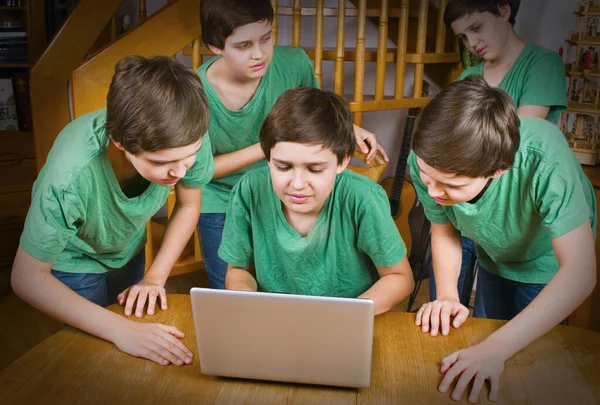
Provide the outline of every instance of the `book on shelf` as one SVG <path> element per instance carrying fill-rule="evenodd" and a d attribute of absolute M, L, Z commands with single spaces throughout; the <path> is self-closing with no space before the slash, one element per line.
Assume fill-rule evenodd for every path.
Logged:
<path fill-rule="evenodd" d="M 33 127 L 32 123 L 31 102 L 30 97 L 29 74 L 27 71 L 14 72 L 12 77 L 13 81 L 14 91 L 14 96 L 17 109 L 18 126 L 21 131 L 31 132 Z"/>
<path fill-rule="evenodd" d="M 17 115 L 17 110 L 13 87 L 13 81 L 11 77 L 0 77 L 0 130 L 19 130 Z"/>

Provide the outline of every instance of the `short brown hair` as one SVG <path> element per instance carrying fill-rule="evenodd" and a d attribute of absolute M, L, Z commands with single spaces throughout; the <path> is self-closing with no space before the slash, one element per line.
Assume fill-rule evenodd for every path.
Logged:
<path fill-rule="evenodd" d="M 481 76 L 471 75 L 463 80 L 452 84 L 436 96 L 424 110 L 413 138 L 413 152 L 428 165 L 441 172 L 472 178 L 493 176 L 498 170 L 508 170 L 513 166 L 515 155 L 519 147 L 520 139 L 519 129 L 520 121 L 513 101 L 503 90 L 489 86 Z"/>
<path fill-rule="evenodd" d="M 265 21 L 272 23 L 274 19 L 274 12 L 270 0 L 201 0 L 200 5 L 200 15 L 202 35 L 202 39 L 205 45 L 223 49 L 225 45 L 226 38 L 232 34 L 234 29 L 244 25 L 256 22 Z"/>
<path fill-rule="evenodd" d="M 500 7 L 508 5 L 511 10 L 509 21 L 513 26 L 515 24 L 515 20 L 520 4 L 520 0 L 449 0 L 444 13 L 444 22 L 449 28 L 453 22 L 463 17 L 476 12 L 488 12 L 496 16 L 500 16 Z"/>
<path fill-rule="evenodd" d="M 260 141 L 261 147 L 268 160 L 270 159 L 270 151 L 278 142 L 293 142 L 305 144 L 320 145 L 332 151 L 336 155 L 339 165 L 343 162 L 344 158 L 353 154 L 356 145 L 351 114 L 345 101 L 335 93 L 310 87 L 299 87 L 287 91 L 280 96 L 265 119 L 260 132 Z"/>
<path fill-rule="evenodd" d="M 128 56 L 117 62 L 107 97 L 107 115 L 105 128 L 109 137 L 123 146 L 125 150 L 132 154 L 142 151 L 154 151 L 190 145 L 198 142 L 208 129 L 209 117 L 206 97 L 199 77 L 196 72 L 170 57 L 160 56 L 148 58 L 137 56 Z"/>

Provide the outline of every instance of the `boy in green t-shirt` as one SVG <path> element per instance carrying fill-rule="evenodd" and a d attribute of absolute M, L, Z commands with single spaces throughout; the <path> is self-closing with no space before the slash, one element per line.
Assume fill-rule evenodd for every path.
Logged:
<path fill-rule="evenodd" d="M 561 113 L 567 106 L 564 63 L 557 53 L 533 43 L 526 43 L 515 33 L 514 24 L 520 1 L 516 0 L 449 0 L 445 10 L 444 19 L 446 25 L 457 35 L 468 51 L 482 59 L 481 63 L 464 70 L 457 80 L 461 80 L 471 75 L 482 76 L 490 85 L 506 91 L 516 105 L 519 116 L 535 116 L 546 120 L 556 125 Z M 476 256 L 473 241 L 463 237 L 462 268 L 458 285 L 462 303 L 467 306 L 471 296 Z M 430 298 L 435 301 L 436 293 L 436 284 L 430 281 Z M 430 280 L 433 280 L 433 271 L 430 267 Z"/>
<path fill-rule="evenodd" d="M 209 181 L 214 171 L 209 138 L 205 135 L 208 124 L 208 109 L 202 85 L 196 73 L 173 59 L 165 57 L 146 58 L 131 56 L 117 62 L 107 97 L 107 108 L 81 116 L 68 124 L 58 136 L 34 185 L 32 199 L 12 271 L 12 287 L 19 296 L 37 308 L 62 321 L 113 343 L 129 354 L 149 359 L 161 364 L 191 364 L 192 352 L 179 341 L 184 335 L 173 326 L 135 322 L 103 308 L 117 301 L 125 307 L 125 315 L 130 316 L 136 300 L 135 316 L 141 317 L 147 300 L 147 313 L 152 315 L 158 296 L 163 310 L 167 308 L 164 285 L 171 269 L 192 234 L 200 212 L 201 187 Z M 164 204 L 173 185 L 177 193 L 177 204 L 165 234 L 163 243 L 148 271 L 144 274 L 145 261 L 146 223 Z"/>
<path fill-rule="evenodd" d="M 477 277 L 477 295 L 483 294 L 483 302 L 476 298 L 474 316 L 482 313 L 489 318 L 510 320 L 507 324 L 478 344 L 451 354 L 442 360 L 442 372 L 446 374 L 438 389 L 444 393 L 455 378 L 461 375 L 452 395 L 458 401 L 470 381 L 475 379 L 468 401 L 475 402 L 486 379 L 491 381 L 490 400 L 497 399 L 500 377 L 506 360 L 557 325 L 579 306 L 592 291 L 596 282 L 596 263 L 594 246 L 596 203 L 592 187 L 565 138 L 555 125 L 536 117 L 519 117 L 513 102 L 504 91 L 490 86 L 479 76 L 469 76 L 465 80 L 451 84 L 425 108 L 413 140 L 413 153 L 408 157 L 411 175 L 427 216 L 431 223 L 432 252 L 438 295 L 436 301 L 424 304 L 417 314 L 416 323 L 424 332 L 448 334 L 451 320 L 454 327 L 459 327 L 469 315 L 469 310 L 459 302 L 457 287 L 461 258 L 461 232 L 475 242 L 480 265 Z"/>
<path fill-rule="evenodd" d="M 202 201 L 202 212 L 198 224 L 202 253 L 211 288 L 225 288 L 226 263 L 219 259 L 217 253 L 221 240 L 227 206 L 232 188 L 244 173 L 253 168 L 266 166 L 265 156 L 259 144 L 259 133 L 263 120 L 279 96 L 287 90 L 301 86 L 319 87 L 318 82 L 309 59 L 301 48 L 273 46 L 272 27 L 274 12 L 270 0 L 203 0 L 200 5 L 200 13 L 203 41 L 216 55 L 197 69 L 206 91 L 210 114 L 209 130 L 215 162 L 215 173 L 213 179 L 203 190 Z M 374 158 L 378 147 L 375 136 L 369 132 L 354 126 L 356 140 L 363 151 L 368 154 L 369 161 Z"/>
<path fill-rule="evenodd" d="M 533 43 L 527 43 L 518 36 L 514 29 L 516 13 L 520 2 L 512 0 L 486 0 L 482 1 L 460 0 L 449 0 L 444 15 L 445 24 L 455 33 L 469 51 L 483 59 L 481 63 L 464 71 L 457 80 L 461 80 L 470 75 L 481 75 L 489 85 L 505 90 L 513 100 L 520 116 L 537 116 L 556 125 L 561 113 L 567 106 L 567 101 L 564 63 L 557 53 Z"/>
<path fill-rule="evenodd" d="M 410 294 L 414 283 L 404 244 L 390 214 L 389 203 L 384 190 L 370 179 L 345 169 L 355 148 L 355 143 L 351 115 L 344 100 L 335 94 L 308 87 L 300 87 L 288 91 L 281 95 L 264 121 L 260 134 L 260 145 L 268 161 L 268 167 L 256 169 L 246 174 L 233 189 L 226 220 L 219 255 L 228 264 L 226 284 L 229 289 L 372 299 L 376 315 L 386 312 Z"/>

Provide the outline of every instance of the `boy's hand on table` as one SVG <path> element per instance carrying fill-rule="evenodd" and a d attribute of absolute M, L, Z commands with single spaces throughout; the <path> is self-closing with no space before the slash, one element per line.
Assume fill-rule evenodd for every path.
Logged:
<path fill-rule="evenodd" d="M 142 323 L 134 321 L 128 321 L 127 326 L 116 333 L 113 343 L 122 351 L 134 356 L 148 359 L 162 365 L 174 364 L 178 365 L 191 364 L 192 360 L 193 354 L 179 339 L 183 338 L 184 334 L 175 327 L 161 324 L 147 323 Z"/>
<path fill-rule="evenodd" d="M 504 369 L 505 358 L 499 352 L 496 348 L 486 346 L 485 341 L 480 344 L 454 352 L 442 360 L 441 373 L 445 374 L 443 379 L 438 388 L 440 392 L 446 392 L 454 380 L 459 376 L 460 377 L 452 393 L 452 399 L 456 401 L 461 400 L 463 393 L 472 379 L 474 381 L 468 399 L 472 403 L 476 403 L 478 399 L 481 389 L 486 380 L 490 380 L 490 391 L 488 399 L 491 401 L 496 401 L 498 396 L 500 377 Z"/>
<path fill-rule="evenodd" d="M 442 335 L 448 335 L 450 327 L 450 317 L 454 318 L 451 325 L 455 328 L 460 327 L 465 321 L 469 315 L 469 309 L 456 300 L 437 300 L 424 304 L 417 313 L 415 324 L 421 326 L 422 332 L 428 332 L 431 325 L 430 336 L 436 336 L 441 326 L 441 331 Z"/>
<path fill-rule="evenodd" d="M 117 299 L 120 305 L 125 305 L 124 312 L 125 316 L 130 316 L 132 313 L 134 305 L 137 299 L 135 314 L 136 318 L 141 318 L 143 315 L 144 307 L 147 301 L 148 305 L 147 312 L 148 315 L 153 315 L 157 299 L 160 297 L 161 309 L 166 311 L 167 307 L 167 298 L 166 291 L 163 285 L 145 277 L 141 281 L 125 290 L 118 295 Z"/>

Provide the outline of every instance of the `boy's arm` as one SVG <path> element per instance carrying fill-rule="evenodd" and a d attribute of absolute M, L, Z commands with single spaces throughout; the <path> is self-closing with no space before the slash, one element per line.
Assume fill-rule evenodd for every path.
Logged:
<path fill-rule="evenodd" d="M 226 289 L 231 290 L 250 291 L 255 292 L 258 290 L 257 283 L 255 278 L 251 267 L 235 267 L 228 264 L 225 282 Z"/>
<path fill-rule="evenodd" d="M 215 171 L 212 179 L 216 179 L 224 177 L 234 173 L 263 159 L 266 157 L 262 150 L 259 142 L 250 146 L 230 153 L 214 156 Z"/>
<path fill-rule="evenodd" d="M 538 117 L 545 120 L 551 108 L 546 106 L 532 105 L 521 105 L 517 110 L 518 115 L 525 116 L 531 116 Z"/>
<path fill-rule="evenodd" d="M 431 325 L 431 336 L 437 335 L 441 323 L 442 334 L 447 335 L 449 331 L 450 317 L 454 317 L 453 325 L 456 329 L 465 321 L 469 314 L 469 310 L 460 303 L 457 287 L 461 268 L 462 250 L 462 241 L 460 233 L 451 223 L 438 224 L 431 222 L 431 246 L 434 274 L 437 293 L 436 301 L 424 304 L 418 312 L 416 318 L 416 325 L 421 327 L 423 332 L 428 332 Z"/>
<path fill-rule="evenodd" d="M 489 378 L 491 382 L 490 400 L 495 400 L 497 396 L 499 380 L 505 361 L 547 332 L 571 314 L 592 292 L 596 283 L 596 260 L 593 236 L 589 221 L 562 236 L 552 239 L 553 248 L 559 263 L 559 270 L 533 301 L 518 315 L 479 344 L 472 347 L 455 352 L 443 359 L 441 372 L 446 374 L 439 388 L 441 392 L 445 392 L 456 377 L 461 376 L 452 395 L 453 399 L 459 399 L 472 378 L 476 378 L 468 400 L 473 402 L 477 400 L 483 382 Z"/>
<path fill-rule="evenodd" d="M 385 267 L 376 265 L 380 278 L 375 284 L 357 298 L 363 298 L 370 299 L 374 302 L 375 308 L 375 315 L 379 315 L 388 311 L 408 296 L 414 288 L 414 280 L 409 262 L 406 256 L 396 265 Z"/>
<path fill-rule="evenodd" d="M 130 316 L 137 298 L 137 303 L 135 314 L 138 318 L 143 316 L 144 304 L 148 301 L 147 314 L 153 315 L 157 297 L 160 297 L 162 310 L 167 310 L 167 300 L 164 286 L 172 268 L 188 242 L 193 233 L 199 218 L 201 203 L 201 188 L 188 188 L 178 183 L 175 187 L 177 197 L 175 207 L 165 232 L 162 243 L 154 260 L 143 278 L 139 283 L 124 290 L 118 297 L 119 304 L 126 306 L 124 312 L 126 316 Z"/>
<path fill-rule="evenodd" d="M 11 285 L 16 294 L 31 305 L 61 321 L 113 343 L 123 351 L 137 357 L 142 357 L 165 365 L 170 363 L 177 364 L 191 363 L 193 353 L 179 341 L 185 335 L 173 326 L 134 322 L 101 307 L 80 296 L 51 275 L 52 264 L 39 261 L 19 247 L 13 265 L 11 276 Z"/>

